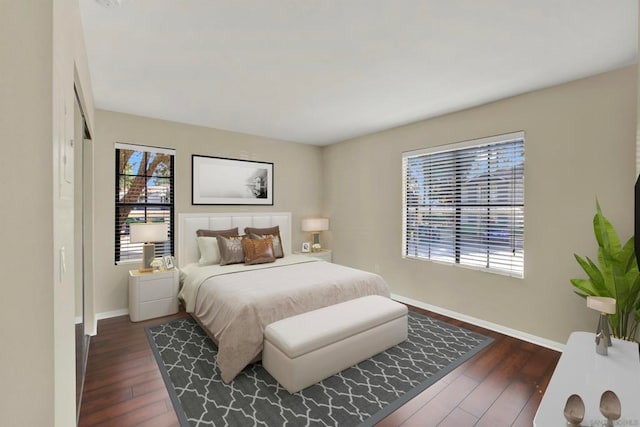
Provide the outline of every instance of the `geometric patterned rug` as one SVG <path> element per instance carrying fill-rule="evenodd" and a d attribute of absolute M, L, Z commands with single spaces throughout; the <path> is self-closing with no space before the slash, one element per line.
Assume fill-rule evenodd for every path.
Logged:
<path fill-rule="evenodd" d="M 408 328 L 408 340 L 300 392 L 291 395 L 273 379 L 259 362 L 245 368 L 229 385 L 221 380 L 216 364 L 216 346 L 193 319 L 187 318 L 147 328 L 149 340 L 182 427 L 223 426 L 372 426 L 491 343 L 494 339 L 409 311 Z"/>

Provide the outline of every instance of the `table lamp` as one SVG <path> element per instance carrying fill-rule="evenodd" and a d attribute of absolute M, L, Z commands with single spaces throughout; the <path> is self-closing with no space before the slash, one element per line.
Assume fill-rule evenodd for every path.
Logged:
<path fill-rule="evenodd" d="M 587 296 L 587 307 L 599 311 L 600 315 L 596 332 L 596 350 L 598 354 L 604 355 L 608 355 L 608 347 L 612 345 L 609 325 L 607 317 L 607 314 L 614 314 L 616 311 L 616 301 L 614 298 L 606 297 Z"/>
<path fill-rule="evenodd" d="M 134 223 L 130 224 L 130 243 L 143 243 L 142 266 L 139 270 L 141 272 L 149 272 L 153 271 L 151 264 L 155 256 L 155 247 L 154 242 L 163 242 L 168 240 L 168 236 L 167 225 L 163 222 L 153 222 L 149 223 Z"/>
<path fill-rule="evenodd" d="M 321 249 L 320 242 L 320 232 L 325 231 L 329 229 L 329 222 L 328 218 L 308 218 L 302 220 L 302 231 L 306 231 L 311 233 L 312 251 L 315 252 Z"/>

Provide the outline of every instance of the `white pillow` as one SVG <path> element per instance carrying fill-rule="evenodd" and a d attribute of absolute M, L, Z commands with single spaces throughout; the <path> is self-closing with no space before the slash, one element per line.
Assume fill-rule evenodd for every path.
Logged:
<path fill-rule="evenodd" d="M 196 238 L 200 254 L 200 258 L 198 264 L 202 266 L 206 265 L 219 264 L 220 262 L 220 254 L 218 245 L 216 237 L 200 236 Z"/>

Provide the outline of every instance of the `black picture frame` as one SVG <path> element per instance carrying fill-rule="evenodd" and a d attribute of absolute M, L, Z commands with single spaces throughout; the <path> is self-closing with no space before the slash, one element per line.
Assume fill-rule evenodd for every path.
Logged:
<path fill-rule="evenodd" d="M 209 156 L 198 155 L 194 154 L 192 158 L 192 205 L 262 205 L 273 206 L 274 202 L 273 186 L 274 164 L 270 162 L 265 162 Z"/>

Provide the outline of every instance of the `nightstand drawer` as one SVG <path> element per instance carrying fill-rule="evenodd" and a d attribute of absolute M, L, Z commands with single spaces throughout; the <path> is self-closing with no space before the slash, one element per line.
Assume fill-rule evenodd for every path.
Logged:
<path fill-rule="evenodd" d="M 139 306 L 138 320 L 142 320 L 178 313 L 178 301 L 176 297 L 172 298 L 140 303 Z"/>
<path fill-rule="evenodd" d="M 141 273 L 136 270 L 129 271 L 129 311 L 130 319 L 135 322 L 168 315 L 175 314 L 178 310 L 179 271 L 175 268 L 174 270 L 149 273 Z"/>
<path fill-rule="evenodd" d="M 170 298 L 176 295 L 178 289 L 174 289 L 174 282 L 173 277 L 157 278 L 141 281 L 139 284 L 139 295 L 138 295 L 140 303 L 163 299 Z"/>

